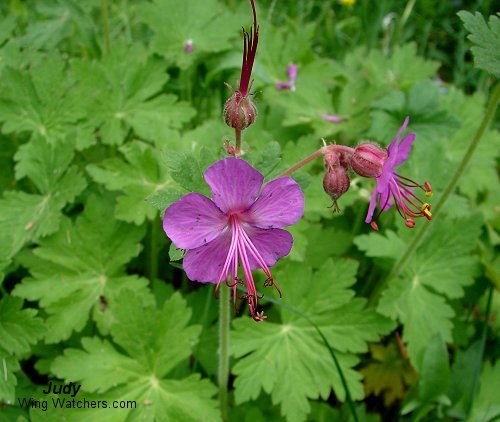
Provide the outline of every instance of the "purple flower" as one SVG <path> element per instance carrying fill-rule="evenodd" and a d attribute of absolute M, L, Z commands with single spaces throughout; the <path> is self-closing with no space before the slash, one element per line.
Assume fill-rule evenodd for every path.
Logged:
<path fill-rule="evenodd" d="M 431 206 L 422 200 L 413 192 L 415 188 L 422 189 L 427 197 L 432 195 L 430 184 L 426 182 L 422 185 L 397 173 L 395 168 L 405 162 L 411 150 L 411 145 L 415 139 L 415 134 L 411 133 L 400 139 L 409 122 L 408 116 L 385 153 L 377 145 L 366 143 L 359 145 L 351 157 L 352 168 L 361 175 L 367 175 L 372 174 L 376 181 L 376 187 L 371 197 L 370 203 L 365 222 L 371 224 L 374 229 L 378 230 L 376 220 L 382 211 L 387 211 L 394 203 L 398 212 L 405 221 L 406 225 L 411 228 L 415 225 L 413 218 L 425 217 L 430 221 L 432 216 L 430 210 Z M 373 216 L 377 203 L 377 199 L 381 210 L 374 220 Z M 366 169 L 366 173 L 362 172 L 363 165 Z M 380 172 L 375 172 L 376 168 L 380 168 Z M 378 157 L 380 162 L 376 163 Z M 356 166 L 360 167 L 358 172 Z"/>
<path fill-rule="evenodd" d="M 198 193 L 189 193 L 167 208 L 163 222 L 163 229 L 177 247 L 188 250 L 184 258 L 183 265 L 189 279 L 205 283 L 217 283 L 216 292 L 223 280 L 232 289 L 235 302 L 237 284 L 246 285 L 246 294 L 240 298 L 248 299 L 251 316 L 258 321 L 264 319 L 263 312 L 256 312 L 259 298 L 251 271 L 260 267 L 267 277 L 265 286 L 274 286 L 281 293 L 268 268 L 290 252 L 293 242 L 291 234 L 281 228 L 296 223 L 302 216 L 304 205 L 303 194 L 298 184 L 291 177 L 282 177 L 271 181 L 262 187 L 264 176 L 242 159 L 228 157 L 215 163 L 206 170 L 204 177 L 212 192 L 212 200 Z M 239 272 L 240 261 L 243 270 Z"/>
<path fill-rule="evenodd" d="M 276 85 L 276 89 L 279 90 L 283 90 L 288 89 L 294 91 L 295 89 L 295 83 L 297 78 L 298 70 L 298 66 L 295 64 L 291 64 L 287 67 L 288 81 L 289 82 L 278 82 Z"/>
<path fill-rule="evenodd" d="M 193 41 L 190 39 L 188 39 L 185 43 L 184 48 L 184 52 L 189 53 L 191 53 L 193 50 Z"/>
<path fill-rule="evenodd" d="M 331 123 L 340 123 L 345 120 L 344 119 L 343 117 L 339 115 L 321 114 L 320 116 L 326 121 L 330 122 Z"/>

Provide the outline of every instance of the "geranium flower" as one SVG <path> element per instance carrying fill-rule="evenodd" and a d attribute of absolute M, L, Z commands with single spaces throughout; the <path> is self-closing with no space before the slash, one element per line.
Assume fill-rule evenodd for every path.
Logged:
<path fill-rule="evenodd" d="M 376 187 L 371 197 L 370 203 L 365 222 L 371 224 L 374 229 L 379 230 L 376 221 L 381 212 L 386 211 L 394 204 L 398 212 L 405 221 L 406 225 L 411 228 L 415 225 L 414 218 L 424 217 L 431 221 L 430 204 L 422 200 L 414 193 L 414 189 L 421 189 L 427 197 L 432 195 L 430 184 L 426 182 L 422 185 L 397 173 L 395 169 L 406 161 L 411 150 L 411 146 L 415 139 L 415 134 L 411 133 L 400 139 L 409 122 L 409 116 L 405 120 L 386 152 L 373 143 L 363 143 L 356 147 L 351 158 L 351 166 L 360 176 L 376 178 Z M 373 217 L 377 202 L 381 208 L 375 219 Z"/>
<path fill-rule="evenodd" d="M 284 90 L 288 89 L 294 91 L 298 72 L 298 66 L 295 64 L 290 64 L 287 68 L 288 81 L 286 82 L 277 82 L 276 87 L 277 90 Z"/>
<path fill-rule="evenodd" d="M 298 184 L 290 177 L 281 177 L 271 181 L 262 187 L 264 176 L 241 158 L 228 157 L 215 163 L 206 170 L 204 177 L 212 192 L 212 200 L 198 193 L 189 193 L 167 208 L 163 222 L 163 229 L 177 247 L 188 250 L 184 258 L 183 266 L 189 280 L 217 284 L 216 292 L 223 280 L 232 290 L 235 303 L 237 296 L 236 289 L 238 284 L 246 285 L 246 294 L 240 298 L 248 299 L 251 316 L 258 321 L 265 318 L 262 312 L 257 311 L 259 297 L 253 279 L 252 270 L 261 268 L 267 277 L 265 286 L 274 286 L 281 293 L 269 269 L 280 259 L 290 252 L 293 242 L 291 234 L 282 228 L 296 223 L 302 216 L 304 205 L 303 194 Z M 240 262 L 242 269 L 241 276 L 239 269 Z"/>

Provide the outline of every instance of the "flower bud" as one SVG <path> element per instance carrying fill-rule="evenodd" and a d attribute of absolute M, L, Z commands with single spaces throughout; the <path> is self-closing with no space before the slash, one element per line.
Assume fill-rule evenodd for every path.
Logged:
<path fill-rule="evenodd" d="M 326 169 L 323 181 L 323 186 L 326 193 L 332 198 L 333 202 L 332 206 L 335 212 L 340 210 L 337 204 L 337 199 L 345 193 L 350 188 L 350 180 L 345 161 L 341 154 L 335 153 L 325 154 L 325 169 Z"/>
<path fill-rule="evenodd" d="M 231 97 L 226 102 L 224 108 L 224 120 L 227 125 L 237 130 L 241 131 L 251 125 L 255 121 L 257 113 L 256 108 L 248 96 L 242 96 L 239 91 L 235 91 Z"/>
<path fill-rule="evenodd" d="M 387 157 L 387 152 L 377 145 L 369 142 L 365 142 L 356 147 L 351 157 L 350 164 L 353 170 L 362 177 L 378 178 L 382 173 L 382 169 Z"/>

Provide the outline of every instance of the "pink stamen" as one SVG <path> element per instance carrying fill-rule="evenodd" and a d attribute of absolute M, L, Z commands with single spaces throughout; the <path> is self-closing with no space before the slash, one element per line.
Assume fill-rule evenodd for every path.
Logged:
<path fill-rule="evenodd" d="M 264 286 L 274 285 L 281 297 L 281 291 L 274 281 L 267 265 L 255 246 L 249 238 L 237 216 L 230 216 L 231 228 L 231 241 L 227 256 L 216 285 L 215 294 L 216 298 L 222 280 L 226 279 L 226 285 L 232 289 L 233 297 L 233 305 L 236 311 L 237 287 L 238 284 L 245 284 L 247 293 L 240 297 L 248 300 L 250 312 L 254 320 L 259 321 L 265 319 L 263 312 L 257 312 L 258 300 L 263 297 L 258 295 L 255 285 L 249 260 L 249 254 L 254 258 L 257 263 L 262 269 L 268 278 Z M 240 260 L 245 278 L 244 282 L 238 278 L 238 264 Z M 231 281 L 227 280 L 230 276 Z"/>

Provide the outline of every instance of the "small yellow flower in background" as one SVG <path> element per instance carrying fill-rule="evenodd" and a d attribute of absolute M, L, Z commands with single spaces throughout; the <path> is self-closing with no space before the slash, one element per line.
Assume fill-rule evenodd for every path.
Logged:
<path fill-rule="evenodd" d="M 355 4 L 356 0 L 340 0 L 340 3 L 345 6 L 353 6 Z"/>

